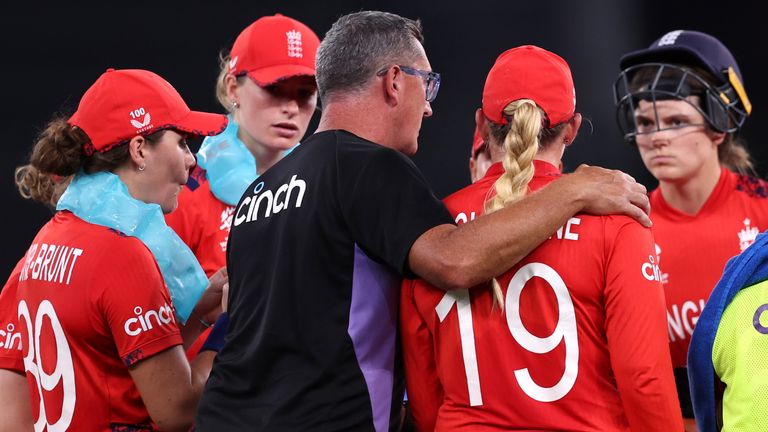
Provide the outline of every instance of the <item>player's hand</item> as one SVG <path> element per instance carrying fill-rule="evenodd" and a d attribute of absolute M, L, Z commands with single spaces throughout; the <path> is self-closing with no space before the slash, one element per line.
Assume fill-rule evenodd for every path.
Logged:
<path fill-rule="evenodd" d="M 223 297 L 225 285 L 228 285 L 228 275 L 226 267 L 222 267 L 209 278 L 209 285 L 202 295 L 195 308 L 193 315 L 198 317 L 208 323 L 214 323 L 225 306 Z"/>
<path fill-rule="evenodd" d="M 581 165 L 574 173 L 567 176 L 577 188 L 576 192 L 583 203 L 582 212 L 598 215 L 624 214 L 633 218 L 646 227 L 652 226 L 649 216 L 651 210 L 646 188 L 629 175 L 619 170 L 610 170 L 595 166 Z"/>

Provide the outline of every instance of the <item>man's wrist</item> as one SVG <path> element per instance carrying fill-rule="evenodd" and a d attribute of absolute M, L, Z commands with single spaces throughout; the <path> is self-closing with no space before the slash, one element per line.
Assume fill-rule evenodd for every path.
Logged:
<path fill-rule="evenodd" d="M 556 197 L 550 202 L 557 202 L 565 208 L 570 209 L 571 216 L 584 210 L 588 205 L 591 188 L 585 186 L 579 177 L 579 173 L 565 174 L 559 179 L 547 187 L 553 187 Z"/>

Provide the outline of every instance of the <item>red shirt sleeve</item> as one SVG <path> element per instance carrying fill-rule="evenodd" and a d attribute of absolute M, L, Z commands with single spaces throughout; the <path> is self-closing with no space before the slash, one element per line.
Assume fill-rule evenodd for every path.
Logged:
<path fill-rule="evenodd" d="M 106 282 L 98 300 L 100 309 L 113 336 L 117 350 L 124 364 L 129 366 L 173 346 L 183 344 L 171 299 L 159 269 L 151 253 L 137 240 L 112 260 L 114 264 L 109 273 L 110 280 Z"/>
<path fill-rule="evenodd" d="M 407 279 L 403 281 L 401 291 L 400 320 L 408 401 L 417 431 L 434 431 L 438 412 L 443 400 L 444 393 L 437 372 L 432 336 L 415 303 L 414 286 L 424 282 L 419 280 L 415 281 Z"/>
<path fill-rule="evenodd" d="M 25 259 L 23 257 L 17 264 L 0 292 L 0 369 L 5 369 L 10 370 L 24 374 L 25 370 L 23 362 L 22 342 L 22 336 L 18 325 L 17 300 L 17 290 L 19 278 Z"/>
<path fill-rule="evenodd" d="M 207 339 L 213 329 L 213 325 L 202 332 L 192 344 L 187 348 L 186 353 L 187 360 L 191 363 L 198 354 L 200 349 L 203 345 Z"/>
<path fill-rule="evenodd" d="M 632 431 L 683 431 L 682 417 L 675 387 L 668 347 L 664 293 L 661 284 L 652 234 L 650 230 L 627 218 L 608 218 L 606 228 L 607 254 L 607 269 L 605 295 L 607 341 L 612 365 L 621 397 Z"/>

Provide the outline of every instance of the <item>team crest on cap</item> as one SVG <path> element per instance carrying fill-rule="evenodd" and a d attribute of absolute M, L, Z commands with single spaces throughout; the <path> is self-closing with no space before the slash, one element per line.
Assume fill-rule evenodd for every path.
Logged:
<path fill-rule="evenodd" d="M 303 58 L 302 39 L 302 34 L 298 31 L 294 29 L 286 32 L 287 39 L 288 57 L 299 58 Z"/>
<path fill-rule="evenodd" d="M 151 121 L 151 117 L 150 113 L 146 112 L 144 108 L 142 107 L 131 111 L 130 116 L 131 116 L 130 123 L 137 129 L 137 133 L 141 133 L 148 130 L 152 127 Z"/>
<path fill-rule="evenodd" d="M 659 41 L 657 46 L 671 45 L 675 44 L 678 37 L 682 34 L 683 30 L 675 30 L 677 31 L 673 31 L 669 32 L 663 36 L 662 37 Z"/>

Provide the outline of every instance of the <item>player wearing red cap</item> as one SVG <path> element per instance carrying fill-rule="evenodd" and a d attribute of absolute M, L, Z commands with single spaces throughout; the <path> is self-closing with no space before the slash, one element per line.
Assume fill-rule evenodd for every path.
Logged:
<path fill-rule="evenodd" d="M 179 209 L 166 216 L 168 223 L 194 252 L 206 273 L 210 275 L 225 265 L 225 251 L 235 205 L 249 184 L 296 146 L 305 133 L 316 106 L 315 59 L 319 39 L 311 29 L 297 20 L 279 14 L 259 18 L 238 35 L 229 55 L 223 55 L 216 89 L 217 99 L 228 112 L 230 120 L 227 130 L 218 136 L 206 138 L 197 155 L 198 165 L 191 174 L 187 185 L 179 196 Z"/>
<path fill-rule="evenodd" d="M 37 234 L 24 257 L 17 265 L 0 294 L 0 322 L 11 339 L 0 346 L 0 409 L 12 428 L 42 430 L 135 431 L 188 429 L 215 352 L 203 352 L 190 367 L 180 346 L 201 334 L 198 318 L 216 316 L 224 280 L 219 274 L 210 283 L 191 252 L 165 223 L 162 215 L 176 208 L 177 196 L 195 162 L 186 144 L 186 137 L 220 133 L 227 124 L 225 116 L 191 111 L 171 84 L 150 71 L 109 69 L 86 92 L 72 117 L 52 120 L 34 145 L 29 164 L 17 169 L 16 180 L 21 195 L 56 207 L 56 214 Z M 227 326 L 225 313 L 220 320 L 205 349 L 218 350 Z"/>
<path fill-rule="evenodd" d="M 443 292 L 420 280 L 403 282 L 400 315 L 409 401 L 418 430 L 523 430 L 682 431 L 670 362 L 666 353 L 663 291 L 657 277 L 651 232 L 626 216 L 596 216 L 577 214 L 551 237 L 487 287 Z M 574 140 L 582 118 L 575 110 L 575 92 L 569 67 L 561 57 L 535 46 L 521 46 L 502 53 L 489 73 L 483 93 L 483 107 L 476 112 L 476 123 L 495 161 L 484 178 L 444 200 L 452 214 L 492 213 L 560 178 L 559 165 L 565 147 Z"/>
<path fill-rule="evenodd" d="M 716 38 L 697 31 L 677 30 L 665 34 L 648 48 L 626 54 L 620 60 L 621 72 L 615 86 L 618 118 L 626 140 L 636 145 L 646 167 L 659 182 L 659 187 L 650 194 L 653 211 L 651 215 L 661 277 L 666 296 L 669 344 L 683 414 L 687 419 L 688 430 L 695 430 L 686 370 L 687 354 L 692 333 L 712 289 L 718 281 L 728 260 L 746 249 L 768 225 L 768 184 L 750 175 L 753 171 L 748 151 L 737 135 L 751 110 L 740 70 L 730 51 Z"/>
<path fill-rule="evenodd" d="M 272 430 L 310 431 L 389 430 L 399 425 L 402 390 L 397 343 L 397 317 L 399 285 L 403 274 L 417 273 L 446 288 L 470 286 L 495 275 L 521 257 L 581 208 L 604 212 L 623 211 L 643 219 L 644 190 L 620 173 L 586 167 L 545 188 L 538 194 L 482 220 L 457 227 L 407 156 L 416 152 L 421 121 L 431 115 L 441 76 L 432 70 L 424 49 L 420 23 L 390 13 L 364 11 L 341 16 L 326 34 L 317 54 L 317 83 L 323 108 L 318 130 L 297 149 L 250 184 L 236 208 L 226 256 L 230 280 L 229 310 L 232 322 L 225 346 L 218 355 L 199 407 L 196 423 L 197 431 Z M 561 203 L 555 210 L 544 206 L 547 196 Z"/>

